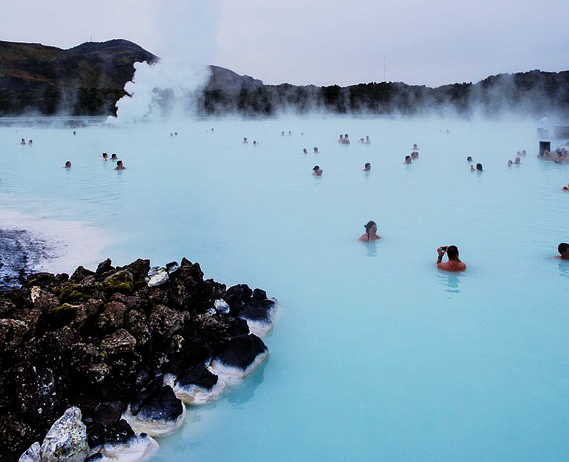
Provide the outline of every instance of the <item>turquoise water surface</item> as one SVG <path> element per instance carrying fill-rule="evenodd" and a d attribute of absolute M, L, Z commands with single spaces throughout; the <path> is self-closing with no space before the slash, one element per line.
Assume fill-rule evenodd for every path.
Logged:
<path fill-rule="evenodd" d="M 261 120 L 205 120 L 146 125 L 98 126 L 76 129 L 49 127 L 0 127 L 0 225 L 30 228 L 54 241 L 53 259 L 44 265 L 47 270 L 72 272 L 78 264 L 93 268 L 108 256 L 119 266 L 143 256 L 157 265 L 185 257 L 200 264 L 206 276 L 227 284 L 246 283 L 278 298 L 281 306 L 273 333 L 264 340 L 272 354 L 248 380 L 229 389 L 218 403 L 188 410 L 188 421 L 180 432 L 160 441 L 161 447 L 152 461 L 346 461 L 566 461 L 569 456 L 569 307 L 569 263 L 555 258 L 558 242 L 569 242 L 569 194 L 560 190 L 569 180 L 569 167 L 539 160 L 535 121 L 317 117 Z M 437 246 L 456 244 L 468 269 L 463 273 L 449 274 L 435 269 Z M 357 241 L 369 219 L 376 220 L 382 240 L 368 244 Z M 101 152 L 116 153 L 128 169 L 117 173 L 112 162 L 103 162 Z M 421 156 L 412 166 L 401 163 L 416 142 Z M 482 174 L 471 172 L 465 158 L 469 155 L 485 166 Z M 523 148 L 529 153 L 520 166 L 505 166 Z M 337 144 L 339 133 L 350 133 L 351 146 Z M 325 170 L 321 178 L 310 175 L 315 164 Z M 18 145 L 20 138 L 33 139 L 32 147 Z M 369 134 L 371 146 L 356 142 Z M 371 172 L 362 172 L 365 161 L 373 164 Z M 70 170 L 61 168 L 68 159 L 74 164 Z"/>

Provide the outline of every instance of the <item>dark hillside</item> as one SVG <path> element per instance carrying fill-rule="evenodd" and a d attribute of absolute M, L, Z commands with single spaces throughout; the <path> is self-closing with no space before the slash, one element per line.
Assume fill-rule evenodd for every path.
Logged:
<path fill-rule="evenodd" d="M 296 86 L 285 83 L 278 85 L 264 85 L 262 81 L 218 66 L 210 66 L 211 74 L 210 79 L 202 94 L 198 95 L 198 112 L 203 115 L 223 115 L 270 116 L 283 111 L 302 114 L 312 111 L 342 114 L 390 114 L 453 113 L 467 118 L 478 112 L 494 118 L 508 112 L 516 112 L 530 116 L 554 115 L 569 116 L 569 71 L 556 73 L 534 70 L 529 72 L 491 76 L 477 83 L 455 83 L 434 88 L 408 85 L 400 82 L 363 83 L 346 87 L 335 85 L 319 87 L 313 85 Z M 67 50 L 35 44 L 0 42 L 0 115 L 38 114 L 49 115 L 60 113 L 68 115 L 116 115 L 116 101 L 126 95 L 124 85 L 134 77 L 134 62 L 156 63 L 160 58 L 127 40 L 111 40 L 103 43 L 87 42 Z M 168 88 L 158 91 L 165 103 L 173 96 Z"/>

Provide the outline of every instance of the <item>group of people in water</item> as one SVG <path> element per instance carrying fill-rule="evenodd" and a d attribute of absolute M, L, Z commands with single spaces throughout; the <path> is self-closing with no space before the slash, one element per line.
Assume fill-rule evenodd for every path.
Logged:
<path fill-rule="evenodd" d="M 557 163 L 569 162 L 569 154 L 568 150 L 564 147 L 559 147 L 554 151 L 545 150 L 543 153 L 543 158 L 547 160 L 551 160 Z"/>
<path fill-rule="evenodd" d="M 406 155 L 404 159 L 404 164 L 412 164 L 412 161 L 418 159 L 419 157 L 418 147 L 417 144 L 414 144 L 410 155 Z"/>
<path fill-rule="evenodd" d="M 345 144 L 350 144 L 350 141 L 349 136 L 346 132 L 346 134 L 340 134 L 339 136 L 338 143 Z M 363 137 L 359 139 L 359 143 L 366 144 L 371 144 L 371 140 L 370 140 L 369 136 L 365 136 L 365 138 Z"/>
<path fill-rule="evenodd" d="M 118 159 L 117 154 L 113 153 L 111 156 L 111 161 L 116 162 L 116 166 L 113 170 L 125 170 L 126 168 L 124 165 L 123 161 Z M 30 139 L 27 144 L 26 141 L 23 137 L 19 145 L 27 145 L 31 146 L 34 142 Z M 72 169 L 72 163 L 68 159 L 65 163 L 63 168 L 68 169 Z M 102 155 L 104 161 L 109 161 L 108 152 L 103 152 Z M 74 131 L 72 135 L 76 135 L 76 131 Z"/>
<path fill-rule="evenodd" d="M 115 166 L 114 170 L 125 170 L 126 168 L 122 160 L 118 160 L 116 154 L 112 154 L 111 160 L 116 163 L 116 168 Z M 64 167 L 64 168 L 69 169 L 73 166 L 72 165 L 71 161 L 66 161 Z M 107 153 L 103 153 L 103 159 L 104 161 L 108 161 L 108 155 Z"/>
<path fill-rule="evenodd" d="M 123 161 L 118 159 L 118 158 L 115 152 L 111 156 L 111 161 L 115 162 L 116 160 L 116 166 L 114 170 L 125 170 L 126 168 L 124 165 Z M 102 156 L 104 161 L 108 161 L 108 153 L 103 151 Z"/>
<path fill-rule="evenodd" d="M 445 271 L 456 272 L 464 271 L 466 269 L 466 265 L 460 260 L 458 248 L 454 245 L 448 246 L 441 246 L 437 248 L 437 252 L 438 256 L 436 262 L 437 268 Z M 368 242 L 379 240 L 381 237 L 378 233 L 377 223 L 371 220 L 364 225 L 365 233 L 360 236 L 359 241 Z M 558 246 L 558 251 L 560 255 L 556 257 L 565 260 L 569 260 L 569 243 L 560 243 Z M 446 262 L 441 261 L 446 253 L 448 261 Z"/>
<path fill-rule="evenodd" d="M 126 168 L 124 165 L 123 161 L 118 159 L 117 154 L 113 153 L 111 156 L 111 161 L 116 162 L 116 166 L 113 170 L 125 170 Z M 108 153 L 106 152 L 102 152 L 102 157 L 104 161 L 108 161 L 109 160 Z M 72 165 L 71 161 L 66 161 L 64 167 L 64 168 L 69 169 L 73 166 Z"/>
<path fill-rule="evenodd" d="M 464 271 L 466 269 L 466 265 L 460 260 L 458 248 L 453 245 L 449 246 L 441 246 L 437 249 L 438 257 L 436 263 L 438 268 L 442 270 L 454 272 Z M 382 237 L 376 232 L 378 231 L 377 224 L 371 220 L 364 225 L 365 233 L 360 236 L 359 241 L 368 242 L 379 240 Z M 448 258 L 448 262 L 442 262 L 443 257 L 446 252 Z M 567 259 L 569 259 L 569 249 L 567 252 Z"/>

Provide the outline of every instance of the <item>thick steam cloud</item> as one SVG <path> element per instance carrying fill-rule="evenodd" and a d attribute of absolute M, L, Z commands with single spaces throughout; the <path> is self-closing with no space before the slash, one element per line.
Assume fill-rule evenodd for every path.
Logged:
<path fill-rule="evenodd" d="M 135 74 L 132 82 L 128 82 L 124 89 L 130 94 L 117 102 L 117 122 L 126 123 L 144 120 L 150 121 L 154 120 L 195 114 L 195 103 L 198 92 L 207 84 L 210 73 L 208 65 L 213 53 L 219 19 L 219 1 L 203 2 L 196 0 L 177 0 L 166 4 L 155 2 L 154 6 L 156 10 L 155 18 L 158 47 L 157 54 L 161 60 L 152 66 L 145 62 L 135 64 Z"/>

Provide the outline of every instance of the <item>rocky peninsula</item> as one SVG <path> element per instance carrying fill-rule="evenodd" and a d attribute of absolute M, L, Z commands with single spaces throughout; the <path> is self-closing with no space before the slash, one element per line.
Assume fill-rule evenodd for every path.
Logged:
<path fill-rule="evenodd" d="M 277 306 L 276 299 L 269 299 L 264 291 L 242 284 L 227 288 L 224 284 L 205 278 L 200 266 L 183 258 L 180 263 L 173 262 L 162 268 L 151 268 L 149 260 L 139 259 L 124 267 L 113 267 L 110 259 L 101 262 L 94 272 L 79 266 L 72 275 L 41 273 L 28 275 L 20 287 L 0 294 L 0 459 L 4 461 L 28 461 L 139 460 L 156 450 L 157 444 L 153 438 L 174 432 L 185 420 L 185 404 L 196 405 L 218 398 L 227 383 L 241 379 L 251 372 L 269 353 L 259 336 L 270 330 Z"/>

